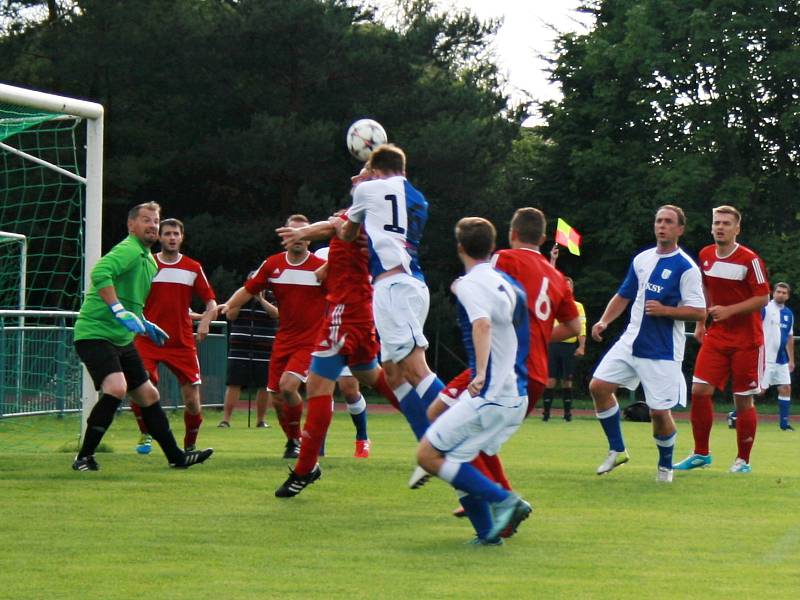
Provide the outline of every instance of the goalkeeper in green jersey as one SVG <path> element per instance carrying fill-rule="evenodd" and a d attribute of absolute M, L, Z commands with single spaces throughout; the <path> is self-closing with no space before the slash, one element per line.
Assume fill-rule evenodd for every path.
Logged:
<path fill-rule="evenodd" d="M 89 415 L 81 447 L 71 467 L 77 471 L 95 471 L 100 469 L 94 457 L 94 452 L 111 423 L 126 393 L 141 407 L 143 419 L 152 437 L 159 443 L 171 466 L 181 468 L 204 462 L 213 453 L 212 449 L 184 452 L 178 446 L 169 426 L 169 422 L 159 402 L 159 392 L 151 383 L 133 343 L 134 335 L 146 335 L 157 344 L 163 344 L 167 337 L 165 332 L 142 316 L 142 310 L 150 288 L 151 281 L 158 268 L 149 248 L 158 240 L 160 207 L 155 201 L 134 206 L 129 212 L 127 223 L 129 235 L 98 261 L 91 273 L 91 283 L 75 325 L 74 336 L 76 350 L 101 395 Z"/>

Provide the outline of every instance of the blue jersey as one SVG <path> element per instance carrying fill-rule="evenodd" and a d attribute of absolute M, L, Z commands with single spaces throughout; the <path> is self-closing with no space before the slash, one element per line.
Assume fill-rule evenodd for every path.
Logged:
<path fill-rule="evenodd" d="M 480 393 L 482 398 L 513 398 L 527 395 L 527 361 L 529 346 L 528 314 L 526 294 L 511 277 L 493 268 L 490 263 L 480 263 L 472 268 L 468 273 L 454 282 L 453 289 L 458 301 L 459 324 L 473 377 L 476 373 L 476 358 L 471 323 L 482 318 L 489 319 L 491 326 L 491 344 L 485 383 Z"/>
<path fill-rule="evenodd" d="M 787 345 L 789 338 L 793 333 L 793 324 L 794 320 L 793 313 L 787 306 L 782 306 L 771 300 L 761 311 L 763 326 L 766 362 L 778 364 L 788 364 L 789 360 Z"/>
<path fill-rule="evenodd" d="M 633 260 L 627 275 L 617 293 L 622 297 L 633 301 L 631 308 L 630 322 L 619 340 L 628 347 L 633 356 L 650 359 L 682 361 L 685 343 L 684 322 L 666 317 L 654 317 L 645 314 L 645 301 L 655 300 L 668 307 L 687 306 L 705 308 L 701 272 L 692 259 L 680 248 L 668 254 L 658 254 L 655 247 L 639 253 Z"/>
<path fill-rule="evenodd" d="M 353 203 L 347 213 L 349 219 L 354 222 L 363 224 L 369 240 L 370 260 L 370 272 L 374 278 L 384 272 L 400 267 L 408 274 L 424 281 L 424 276 L 420 267 L 418 255 L 421 238 L 428 214 L 428 204 L 424 196 L 401 175 L 387 178 L 365 181 L 357 185 L 353 194 Z"/>

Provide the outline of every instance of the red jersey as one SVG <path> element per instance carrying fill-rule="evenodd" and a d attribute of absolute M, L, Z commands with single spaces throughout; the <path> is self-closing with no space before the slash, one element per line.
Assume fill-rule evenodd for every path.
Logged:
<path fill-rule="evenodd" d="M 325 316 L 326 302 L 325 298 L 326 287 L 320 284 L 313 272 L 326 262 L 310 253 L 298 264 L 293 264 L 287 260 L 287 251 L 270 256 L 263 262 L 254 276 L 246 281 L 244 286 L 252 295 L 268 288 L 272 291 L 276 299 L 279 311 L 279 322 L 275 342 L 285 348 L 293 346 L 308 346 L 314 344 L 320 326 Z"/>
<path fill-rule="evenodd" d="M 749 248 L 738 244 L 733 253 L 723 259 L 717 256 L 716 245 L 712 244 L 702 249 L 699 254 L 699 262 L 702 273 L 708 306 L 729 306 L 756 296 L 770 295 L 767 270 L 761 258 Z M 707 328 L 708 335 L 718 337 L 733 346 L 744 347 L 761 346 L 763 342 L 762 320 L 759 310 L 746 314 L 738 314 L 722 321 L 712 322 Z"/>
<path fill-rule="evenodd" d="M 579 314 L 571 292 L 564 276 L 544 258 L 540 252 L 526 248 L 499 250 L 493 257 L 492 262 L 495 267 L 514 278 L 522 287 L 527 295 L 530 336 L 530 350 L 527 362 L 529 379 L 546 385 L 548 376 L 548 349 L 555 319 L 562 323 L 578 318 Z"/>
<path fill-rule="evenodd" d="M 369 259 L 368 238 L 362 227 L 357 238 L 351 242 L 346 242 L 336 237 L 332 238 L 330 242 L 328 259 L 329 263 L 326 285 L 328 289 L 327 300 L 332 305 L 346 305 L 344 317 L 356 315 L 371 314 L 371 308 L 373 289 L 371 282 L 369 267 Z M 347 220 L 346 216 L 342 215 L 343 220 Z M 370 308 L 365 312 L 364 307 Z"/>
<path fill-rule="evenodd" d="M 181 254 L 176 262 L 172 263 L 163 262 L 160 253 L 154 255 L 158 270 L 152 281 L 150 291 L 144 307 L 143 313 L 146 318 L 166 331 L 169 337 L 164 346 L 169 347 L 195 348 L 192 322 L 189 313 L 193 296 L 197 296 L 205 303 L 215 299 L 215 294 L 206 277 L 200 263 L 186 256 Z"/>

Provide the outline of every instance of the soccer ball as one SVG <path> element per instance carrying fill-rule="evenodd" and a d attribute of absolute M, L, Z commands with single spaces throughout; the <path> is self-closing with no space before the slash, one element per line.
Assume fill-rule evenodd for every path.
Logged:
<path fill-rule="evenodd" d="M 737 416 L 735 411 L 732 411 L 728 413 L 727 418 L 727 424 L 730 429 L 736 429 L 736 424 Z"/>
<path fill-rule="evenodd" d="M 346 140 L 349 152 L 356 158 L 361 161 L 367 161 L 369 158 L 374 148 L 387 142 L 387 135 L 384 129 L 378 122 L 371 119 L 360 119 L 352 124 L 348 130 Z"/>

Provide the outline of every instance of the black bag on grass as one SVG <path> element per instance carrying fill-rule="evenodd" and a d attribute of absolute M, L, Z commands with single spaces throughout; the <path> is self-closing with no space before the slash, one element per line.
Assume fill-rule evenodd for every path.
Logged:
<path fill-rule="evenodd" d="M 630 404 L 623 410 L 623 415 L 626 421 L 643 422 L 650 422 L 651 420 L 649 408 L 644 401 L 638 401 Z"/>

